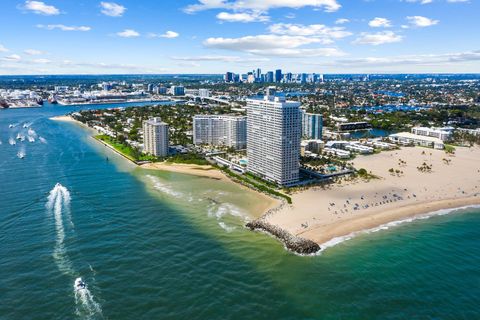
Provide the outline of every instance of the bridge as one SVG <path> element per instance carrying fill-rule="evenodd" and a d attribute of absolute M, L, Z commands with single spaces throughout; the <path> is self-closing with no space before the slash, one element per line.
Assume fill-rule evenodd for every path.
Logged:
<path fill-rule="evenodd" d="M 202 100 L 203 101 L 207 100 L 208 101 L 212 101 L 224 104 L 228 104 L 229 105 L 233 103 L 227 100 L 216 97 L 201 97 L 196 95 L 190 94 L 186 94 L 185 97 L 191 98 L 196 100 L 197 98 Z"/>

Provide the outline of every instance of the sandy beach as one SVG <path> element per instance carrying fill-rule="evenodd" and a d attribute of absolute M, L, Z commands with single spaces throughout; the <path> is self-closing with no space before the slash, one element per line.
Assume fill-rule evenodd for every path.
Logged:
<path fill-rule="evenodd" d="M 448 155 L 443 151 L 416 147 L 411 147 L 367 156 L 359 156 L 353 161 L 356 168 L 363 168 L 380 178 L 367 181 L 358 179 L 354 181 L 344 181 L 340 184 L 333 184 L 323 189 L 318 187 L 296 193 L 292 196 L 293 204 L 282 208 L 264 216 L 265 222 L 279 227 L 293 234 L 322 244 L 334 238 L 345 236 L 358 231 L 374 228 L 392 221 L 397 221 L 438 210 L 480 204 L 480 148 L 457 148 L 454 156 Z M 422 167 L 424 163 L 431 168 L 431 172 L 420 172 L 417 167 Z M 390 168 L 394 169 L 393 173 L 389 172 Z"/>
<path fill-rule="evenodd" d="M 155 170 L 160 170 L 178 173 L 194 175 L 204 177 L 215 179 L 217 180 L 230 181 L 223 173 L 215 168 L 209 165 L 182 164 L 165 162 L 158 162 L 154 163 L 149 163 L 140 165 L 140 167 L 144 169 Z"/>

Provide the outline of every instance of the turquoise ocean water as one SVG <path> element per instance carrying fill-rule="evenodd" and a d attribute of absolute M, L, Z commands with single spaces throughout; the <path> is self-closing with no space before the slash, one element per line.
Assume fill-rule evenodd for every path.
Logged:
<path fill-rule="evenodd" d="M 231 184 L 178 174 L 144 171 L 136 168 L 91 139 L 89 131 L 72 124 L 47 120 L 51 116 L 64 114 L 79 108 L 47 105 L 39 109 L 0 110 L 0 266 L 0 319 L 480 319 L 480 209 L 467 209 L 361 236 L 333 247 L 314 257 L 299 257 L 285 251 L 281 244 L 266 235 L 245 230 L 242 226 L 246 214 L 255 197 Z M 36 142 L 23 141 L 11 146 L 8 141 L 19 133 L 28 135 L 28 129 L 21 127 L 25 123 L 31 124 Z M 83 277 L 88 289 L 77 293 L 73 286 L 76 277 Z M 18 151 L 25 154 L 24 160 L 17 158 Z M 9 124 L 20 124 L 14 128 L 8 128 Z"/>

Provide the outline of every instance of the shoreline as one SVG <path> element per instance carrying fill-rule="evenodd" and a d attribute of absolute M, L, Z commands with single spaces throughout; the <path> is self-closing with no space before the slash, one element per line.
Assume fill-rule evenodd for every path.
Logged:
<path fill-rule="evenodd" d="M 439 178 L 441 170 L 435 173 L 426 174 L 421 183 L 417 183 L 418 176 L 422 174 L 417 171 L 418 167 L 402 168 L 405 173 L 402 177 L 385 174 L 387 166 L 386 160 L 392 161 L 394 154 L 385 152 L 377 155 L 357 157 L 355 167 L 363 167 L 381 178 L 366 182 L 358 180 L 341 185 L 331 184 L 326 189 L 313 188 L 293 194 L 293 204 L 289 205 L 282 201 L 237 183 L 220 171 L 209 165 L 205 166 L 189 164 L 163 163 L 153 163 L 139 164 L 126 157 L 105 142 L 95 139 L 126 159 L 136 164 L 139 168 L 192 175 L 232 183 L 258 195 L 266 202 L 265 211 L 251 215 L 258 217 L 244 226 L 249 229 L 268 233 L 283 243 L 286 249 L 297 254 L 306 255 L 317 254 L 336 244 L 376 229 L 387 229 L 393 226 L 436 215 L 431 213 L 443 210 L 453 211 L 469 206 L 480 205 L 480 189 L 476 189 L 480 183 L 480 175 L 472 175 L 468 170 L 480 172 L 480 164 L 471 166 L 471 161 L 480 158 L 480 148 L 461 149 L 460 155 L 451 158 L 453 164 L 445 165 L 442 169 L 451 172 L 443 174 L 448 178 Z M 417 158 L 434 163 L 439 166 L 446 156 L 443 151 L 420 148 L 404 148 L 395 153 L 395 158 L 400 157 L 412 161 Z M 61 116 L 50 119 L 76 123 L 91 130 L 96 131 L 68 116 Z M 349 211 L 345 202 L 350 204 L 358 201 L 368 208 L 363 209 L 358 206 L 347 214 L 344 210 Z M 458 192 L 465 182 L 465 190 L 470 187 L 469 194 Z M 459 184 L 454 184 L 448 176 L 459 178 Z M 445 186 L 443 190 L 432 190 L 435 185 Z M 474 177 L 467 182 L 461 177 Z M 334 207 L 332 202 L 342 201 Z M 464 171 L 457 171 L 458 167 L 463 167 Z M 371 202 L 371 206 L 363 204 Z M 377 170 L 384 170 L 381 174 Z"/>
<path fill-rule="evenodd" d="M 248 192 L 253 192 L 261 198 L 262 203 L 265 203 L 264 209 L 260 212 L 255 212 L 249 215 L 255 219 L 262 216 L 264 214 L 282 206 L 283 201 L 269 196 L 261 192 L 254 190 L 234 181 L 220 170 L 217 169 L 210 165 L 203 165 L 161 162 L 138 163 L 117 150 L 109 144 L 94 137 L 90 137 L 100 143 L 130 162 L 139 168 L 146 170 L 154 170 L 168 172 L 191 175 L 198 177 L 206 178 L 233 184 Z M 81 122 L 74 119 L 71 116 L 66 115 L 62 116 L 57 116 L 49 118 L 50 120 L 68 122 L 76 124 L 93 132 L 100 134 L 99 132 Z"/>
<path fill-rule="evenodd" d="M 338 225 L 325 226 L 321 226 L 299 233 L 298 235 L 314 241 L 322 247 L 322 251 L 331 246 L 330 243 L 335 243 L 337 239 L 344 238 L 350 239 L 362 234 L 369 233 L 373 231 L 388 229 L 388 228 L 418 220 L 428 219 L 442 214 L 436 212 L 447 211 L 452 212 L 466 208 L 474 208 L 480 206 L 480 197 L 471 198 L 465 198 L 449 199 L 396 208 L 385 212 L 350 220 L 348 224 L 339 223 Z"/>
<path fill-rule="evenodd" d="M 454 155 L 447 155 L 445 151 L 413 147 L 367 156 L 358 156 L 354 161 L 355 167 L 364 169 L 380 178 L 367 181 L 360 179 L 345 179 L 341 182 L 333 183 L 324 188 L 316 187 L 292 194 L 293 204 L 261 217 L 269 224 L 287 231 L 294 236 L 314 241 L 321 247 L 320 251 L 346 239 L 351 239 L 359 234 L 366 233 L 373 229 L 379 230 L 403 223 L 421 219 L 425 216 L 435 216 L 434 212 L 445 210 L 454 211 L 458 208 L 480 205 L 480 147 L 467 148 L 457 147 Z M 426 172 L 422 171 L 423 162 L 432 168 Z"/>

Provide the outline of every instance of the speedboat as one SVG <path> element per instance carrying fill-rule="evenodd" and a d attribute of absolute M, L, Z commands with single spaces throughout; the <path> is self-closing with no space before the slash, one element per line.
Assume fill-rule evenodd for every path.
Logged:
<path fill-rule="evenodd" d="M 19 132 L 16 137 L 17 140 L 20 140 L 21 138 L 21 136 Z"/>
<path fill-rule="evenodd" d="M 76 291 L 82 290 L 86 288 L 86 284 L 85 283 L 82 279 L 82 278 L 78 277 L 75 281 L 74 287 Z"/>
<path fill-rule="evenodd" d="M 10 123 L 9 128 L 14 128 L 14 126 L 15 125 L 11 124 Z"/>

